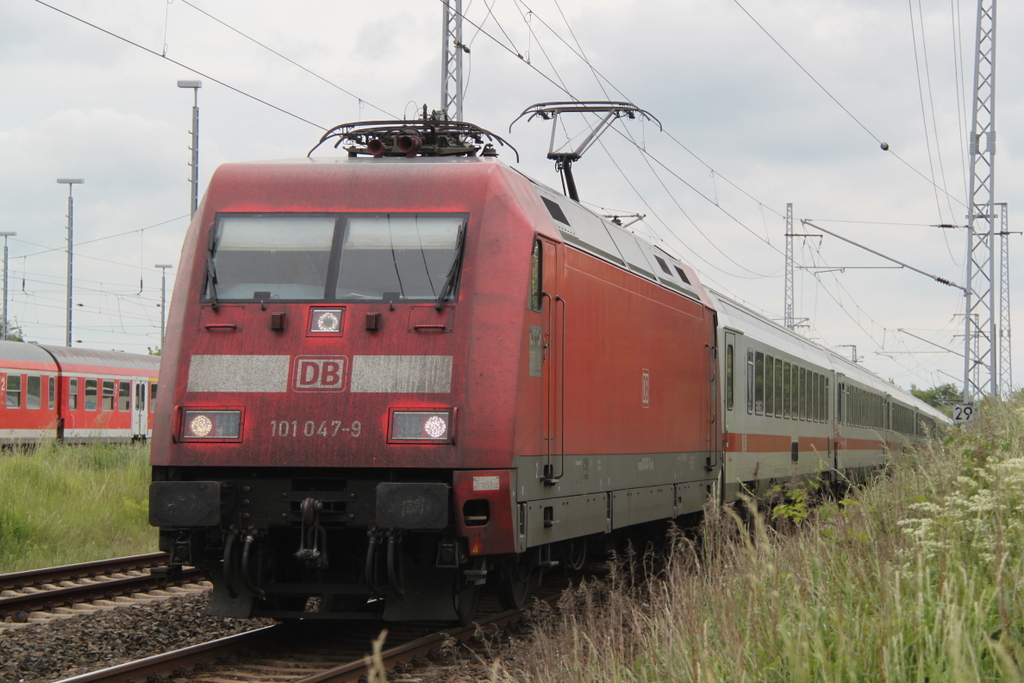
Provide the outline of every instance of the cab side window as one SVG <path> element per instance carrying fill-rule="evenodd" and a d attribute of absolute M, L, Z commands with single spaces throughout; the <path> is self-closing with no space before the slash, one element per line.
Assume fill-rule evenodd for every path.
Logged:
<path fill-rule="evenodd" d="M 531 267 L 529 302 L 529 309 L 537 312 L 541 311 L 542 303 L 542 252 L 540 240 L 535 240 L 533 248 Z"/>

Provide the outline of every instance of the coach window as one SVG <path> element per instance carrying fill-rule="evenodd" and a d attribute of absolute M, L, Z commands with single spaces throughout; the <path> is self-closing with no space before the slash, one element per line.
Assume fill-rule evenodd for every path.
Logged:
<path fill-rule="evenodd" d="M 774 413 L 775 417 L 783 417 L 783 390 L 784 386 L 783 371 L 784 366 L 782 359 L 776 358 L 774 361 Z"/>
<path fill-rule="evenodd" d="M 818 375 L 819 383 L 818 387 L 819 391 L 819 420 L 823 422 L 827 421 L 827 412 L 828 396 L 825 388 L 827 380 L 825 375 Z"/>
<path fill-rule="evenodd" d="M 542 252 L 540 240 L 535 240 L 533 248 L 531 270 L 529 305 L 530 310 L 537 312 L 541 311 L 542 305 Z"/>
<path fill-rule="evenodd" d="M 77 378 L 69 379 L 68 404 L 69 410 L 77 410 L 79 401 L 79 381 Z"/>
<path fill-rule="evenodd" d="M 734 406 L 734 344 L 727 344 L 725 361 L 726 369 L 726 406 L 728 410 L 732 410 Z"/>
<path fill-rule="evenodd" d="M 822 413 L 821 418 L 823 422 L 829 421 L 831 396 L 829 392 L 829 381 L 827 375 L 822 375 Z"/>
<path fill-rule="evenodd" d="M 791 364 L 788 362 L 784 362 L 782 377 L 783 391 L 783 410 L 785 418 L 791 418 L 792 412 L 791 375 Z"/>
<path fill-rule="evenodd" d="M 131 400 L 130 383 L 127 381 L 119 381 L 118 386 L 118 410 L 122 412 L 126 412 L 130 411 Z"/>
<path fill-rule="evenodd" d="M 758 350 L 755 355 L 755 383 L 754 406 L 754 412 L 759 415 L 764 413 L 764 390 L 765 386 L 764 367 L 764 353 Z"/>
<path fill-rule="evenodd" d="M 828 401 L 827 398 L 826 386 L 827 378 L 823 375 L 819 375 L 819 420 L 823 422 L 827 420 L 827 405 Z"/>
<path fill-rule="evenodd" d="M 154 412 L 155 410 L 158 390 L 158 383 L 150 383 L 149 412 Z"/>
<path fill-rule="evenodd" d="M 51 376 L 47 377 L 48 395 L 48 410 L 53 410 L 55 406 L 55 378 Z"/>
<path fill-rule="evenodd" d="M 799 371 L 799 411 L 801 420 L 806 420 L 808 416 L 807 376 L 806 368 L 801 367 Z"/>
<path fill-rule="evenodd" d="M 822 394 L 821 390 L 822 376 L 815 372 L 814 379 L 814 383 L 813 387 L 814 391 L 815 413 L 815 420 L 819 422 L 822 421 Z"/>
<path fill-rule="evenodd" d="M 775 411 L 774 400 L 774 386 L 775 384 L 774 369 L 775 364 L 773 356 L 766 356 L 765 367 L 765 414 L 768 416 L 773 416 Z"/>
<path fill-rule="evenodd" d="M 7 375 L 6 384 L 6 400 L 5 402 L 6 408 L 13 409 L 21 408 L 21 375 Z"/>
<path fill-rule="evenodd" d="M 808 371 L 809 393 L 809 419 L 816 422 L 819 420 L 818 391 L 818 374 L 812 371 Z"/>
<path fill-rule="evenodd" d="M 113 411 L 115 406 L 115 382 L 112 380 L 103 380 L 102 385 L 102 411 Z"/>
<path fill-rule="evenodd" d="M 39 409 L 41 406 L 42 382 L 40 376 L 28 376 L 26 384 L 26 409 Z"/>
<path fill-rule="evenodd" d="M 827 420 L 827 395 L 825 390 L 826 376 L 818 374 L 818 380 L 819 412 L 818 419 L 823 422 Z"/>
<path fill-rule="evenodd" d="M 96 411 L 98 408 L 98 380 L 94 379 L 85 379 L 85 387 L 84 408 L 88 411 Z"/>
<path fill-rule="evenodd" d="M 754 351 L 748 348 L 747 357 L 746 389 L 747 397 L 747 409 L 748 413 L 753 413 L 754 403 Z"/>

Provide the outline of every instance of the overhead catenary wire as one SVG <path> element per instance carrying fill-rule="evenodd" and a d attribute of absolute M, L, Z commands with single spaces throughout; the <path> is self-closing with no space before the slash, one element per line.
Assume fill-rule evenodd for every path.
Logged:
<path fill-rule="evenodd" d="M 798 62 L 797 61 L 798 66 L 805 71 L 809 77 L 811 77 L 818 86 L 822 88 L 822 90 L 826 92 L 839 106 L 859 124 L 865 129 L 865 131 L 872 135 L 879 144 L 882 144 L 880 140 L 858 120 L 856 116 L 855 116 L 833 96 L 821 85 L 819 81 L 812 76 L 810 74 L 805 68 L 804 70 L 801 64 L 800 66 Z M 933 181 L 930 181 L 930 183 L 935 189 L 936 187 L 936 194 L 941 189 L 943 193 L 944 194 L 948 197 L 950 196 L 949 192 L 943 187 L 944 188 L 939 188 L 937 184 Z M 717 198 L 717 197 L 713 199 L 709 197 L 708 197 L 702 193 L 700 193 L 705 199 L 709 201 L 713 204 L 718 205 Z M 585 56 L 580 53 L 577 53 L 577 57 L 578 55 L 589 67 L 593 67 L 592 66 L 586 58 Z M 787 53 L 794 62 L 796 62 L 796 60 L 783 48 L 782 47 L 779 43 L 779 47 L 783 49 L 783 51 Z M 633 141 L 636 145 L 641 151 L 645 151 L 645 150 L 644 146 L 642 146 Z M 898 155 L 893 154 L 895 156 L 901 160 L 905 164 L 909 166 L 910 165 Z M 917 173 L 923 177 L 927 180 L 929 179 L 919 172 L 915 169 L 912 169 Z M 880 344 L 884 349 L 884 337 L 882 341 Z M 847 291 L 847 296 L 850 296 L 850 299 L 853 300 L 852 295 L 851 297 Z M 859 305 L 857 306 L 859 310 L 863 310 Z M 942 219 L 941 216 L 941 209 L 940 211 L 940 223 Z M 684 216 L 686 216 L 687 215 L 685 211 L 683 211 Z M 741 6 L 741 10 L 743 8 L 745 13 L 747 11 Z M 883 337 L 885 328 L 883 326 Z M 597 74 L 596 70 L 592 71 L 596 74 Z M 684 146 L 680 144 L 680 146 L 685 148 Z M 775 40 L 776 44 L 778 44 L 778 41 L 776 41 Z M 603 87 L 602 86 L 602 91 L 604 91 Z M 620 169 L 620 174 L 622 173 Z M 574 37 L 576 36 L 573 33 Z M 619 132 L 622 134 L 620 131 L 616 131 Z M 748 15 L 749 17 L 749 13 L 747 13 Z M 757 23 L 756 21 L 755 19 L 755 23 Z M 764 30 L 762 26 L 762 30 Z M 713 174 L 713 170 L 712 168 L 712 172 Z M 657 178 L 657 174 L 655 174 L 656 176 Z M 659 181 L 660 183 L 660 179 L 659 177 Z M 738 1 L 737 4 L 739 5 Z M 773 40 L 774 41 L 774 38 L 772 38 Z M 750 18 L 753 19 L 753 17 Z M 546 22 L 545 25 L 547 25 Z M 563 42 L 565 42 L 564 39 Z M 625 98 L 628 99 L 628 97 Z M 777 248 L 776 251 L 778 251 Z M 571 27 L 570 30 L 571 32 Z M 571 50 L 571 45 L 570 48 Z M 691 188 L 692 190 L 692 185 Z M 635 191 L 635 186 L 634 189 Z M 876 342 L 877 344 L 877 339 Z"/>
<path fill-rule="evenodd" d="M 913 172 L 935 187 L 935 183 L 896 152 L 873 132 L 816 78 L 797 60 L 793 54 L 782 45 L 738 0 L 732 0 L 740 9 L 795 65 L 869 136 L 885 151 L 897 159 Z M 951 199 L 961 205 L 966 207 L 966 202 L 952 195 Z M 937 188 L 947 194 L 945 188 Z"/>
<path fill-rule="evenodd" d="M 584 59 L 585 63 L 586 63 L 592 68 L 592 72 L 595 73 L 595 77 L 597 77 L 598 71 L 594 70 L 592 65 L 589 60 L 590 59 L 586 59 L 586 55 L 582 52 L 582 47 L 580 47 L 580 51 Z M 767 205 L 762 202 L 759 202 L 759 207 L 763 210 L 771 211 L 781 216 L 781 214 L 777 212 L 774 211 L 771 207 Z M 718 205 L 717 198 L 718 197 L 708 197 L 706 196 L 704 197 L 714 205 Z M 581 45 L 579 41 L 576 37 L 574 32 L 572 31 L 571 27 L 569 27 L 569 31 L 573 36 L 573 38 L 577 44 L 577 45 Z M 726 182 L 730 182 L 719 173 L 715 173 L 715 178 L 717 179 L 721 179 Z M 758 238 L 765 242 L 769 243 L 770 245 L 770 237 L 767 237 L 758 235 Z M 649 166 L 653 163 L 650 159 L 645 159 L 645 164 L 646 162 Z M 633 144 L 635 144 L 639 147 L 642 148 L 643 146 L 633 141 Z M 561 76 L 557 74 L 557 69 L 556 72 L 556 77 L 560 80 L 561 80 Z M 490 7 L 491 8 L 493 7 L 493 3 L 490 5 L 488 5 L 489 11 L 491 11 Z M 693 220 L 688 216 L 687 216 L 687 220 Z M 551 67 L 554 68 L 554 64 L 551 64 Z M 559 12 L 561 12 L 561 7 L 559 7 Z M 549 63 L 553 62 L 551 61 L 553 60 L 549 59 Z M 777 248 L 776 251 L 777 252 L 781 253 Z M 191 6 L 192 6 L 191 3 L 186 3 Z M 568 21 L 566 21 L 567 26 L 568 28 Z M 653 168 L 651 172 L 655 172 Z M 565 18 L 563 12 L 563 19 Z M 656 172 L 656 177 L 658 177 L 658 175 Z M 739 187 L 738 190 L 742 191 Z M 511 43 L 511 39 L 508 41 Z M 521 55 L 519 59 L 522 59 Z M 603 86 L 601 90 L 604 90 Z M 752 195 L 750 199 L 753 199 Z M 677 201 L 674 198 L 673 201 Z M 308 122 L 306 123 L 312 123 L 310 122 L 306 121 Z M 40 3 L 43 4 L 47 4 L 45 3 Z M 526 6 L 524 3 L 524 7 Z M 540 72 L 538 69 L 538 73 Z M 600 84 L 600 80 L 599 78 L 599 82 Z M 660 179 L 659 177 L 659 181 L 660 183 Z M 686 215 L 685 213 L 684 211 L 684 215 Z M 674 141 L 674 138 L 670 138 L 673 139 Z"/>
<path fill-rule="evenodd" d="M 293 65 L 319 80 L 349 96 L 361 103 L 365 104 L 396 120 L 398 116 L 360 96 L 350 91 L 258 40 L 196 5 L 188 0 L 180 0 L 186 5 L 235 33 Z"/>
<path fill-rule="evenodd" d="M 189 65 L 169 57 L 165 54 L 156 51 L 62 9 L 54 6 L 42 0 L 33 0 L 37 3 L 125 43 L 159 58 L 188 70 L 231 91 L 271 108 L 279 112 L 323 131 L 327 131 L 328 127 L 312 121 L 250 93 L 225 81 Z"/>

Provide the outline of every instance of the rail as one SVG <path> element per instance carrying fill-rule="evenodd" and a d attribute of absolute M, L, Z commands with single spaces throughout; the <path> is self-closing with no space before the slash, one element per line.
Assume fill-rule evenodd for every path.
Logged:
<path fill-rule="evenodd" d="M 164 577 L 152 575 L 149 570 L 166 564 L 166 553 L 148 554 L 4 574 L 0 575 L 0 621 L 9 616 L 22 620 L 31 612 L 50 611 L 58 607 L 70 607 L 74 604 L 131 595 L 185 582 L 201 580 L 205 575 L 203 571 L 195 568 L 185 568 L 181 580 L 169 581 Z"/>

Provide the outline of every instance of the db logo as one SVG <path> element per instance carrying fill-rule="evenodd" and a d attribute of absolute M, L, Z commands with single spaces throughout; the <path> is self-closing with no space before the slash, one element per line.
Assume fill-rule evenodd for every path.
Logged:
<path fill-rule="evenodd" d="M 299 356 L 294 359 L 293 379 L 292 386 L 295 391 L 311 391 L 315 392 L 332 391 L 343 391 L 345 387 L 345 374 L 347 362 L 346 357 L 317 357 Z"/>

